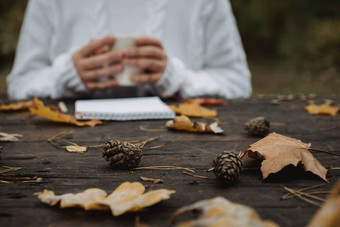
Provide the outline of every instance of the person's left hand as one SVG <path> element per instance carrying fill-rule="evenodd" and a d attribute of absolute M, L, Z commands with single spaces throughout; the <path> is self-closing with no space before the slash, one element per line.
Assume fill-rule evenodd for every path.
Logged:
<path fill-rule="evenodd" d="M 156 83 L 162 76 L 166 68 L 168 59 L 167 55 L 162 46 L 161 42 L 157 39 L 149 37 L 136 37 L 135 40 L 136 47 L 127 50 L 123 52 L 124 58 L 123 63 L 124 65 L 137 67 L 143 69 L 144 71 L 143 73 L 131 75 L 131 81 L 138 83 Z"/>

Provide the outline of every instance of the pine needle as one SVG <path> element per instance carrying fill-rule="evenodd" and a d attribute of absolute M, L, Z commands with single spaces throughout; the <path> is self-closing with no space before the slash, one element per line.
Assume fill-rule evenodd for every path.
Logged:
<path fill-rule="evenodd" d="M 303 196 L 303 194 L 307 196 L 307 194 L 305 193 L 299 192 L 289 188 L 283 186 L 284 189 L 295 195 L 299 198 L 311 204 L 316 206 L 321 207 L 321 204 L 318 203 L 312 200 L 308 199 Z M 317 197 L 317 198 L 322 200 L 321 198 Z M 307 197 L 311 197 L 310 195 Z M 315 197 L 314 195 L 313 197 Z"/>
<path fill-rule="evenodd" d="M 0 175 L 1 174 L 8 172 L 19 170 L 24 168 L 22 167 L 16 167 L 2 166 L 5 168 L 7 169 L 5 169 L 0 171 Z"/>
<path fill-rule="evenodd" d="M 189 172 L 183 171 L 182 170 L 183 173 L 197 178 L 204 179 L 208 179 L 208 177 L 204 176 L 197 175 Z"/>
<path fill-rule="evenodd" d="M 141 131 L 150 132 L 164 132 L 169 131 L 165 128 L 155 129 L 144 128 L 146 127 L 141 126 L 139 127 Z"/>
<path fill-rule="evenodd" d="M 324 184 L 321 184 L 305 188 L 299 190 L 295 190 L 298 192 L 302 192 L 312 189 L 318 188 L 326 185 L 326 183 L 322 183 Z M 284 195 L 280 198 L 284 200 L 285 199 L 287 199 L 292 198 L 297 196 L 292 193 L 288 193 Z"/>
<path fill-rule="evenodd" d="M 139 167 L 132 169 L 135 170 L 185 170 L 190 172 L 195 173 L 194 169 L 184 167 L 172 166 L 150 166 L 146 167 Z"/>

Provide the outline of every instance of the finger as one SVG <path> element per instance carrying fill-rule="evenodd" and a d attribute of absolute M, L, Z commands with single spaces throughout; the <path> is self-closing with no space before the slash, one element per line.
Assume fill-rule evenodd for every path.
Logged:
<path fill-rule="evenodd" d="M 115 40 L 115 39 L 113 36 L 109 35 L 105 37 L 100 39 L 95 40 L 89 43 L 82 48 L 81 48 L 80 52 L 81 56 L 85 57 L 88 56 L 92 55 L 95 51 L 103 46 L 110 45 L 114 44 Z"/>
<path fill-rule="evenodd" d="M 116 64 L 105 67 L 102 67 L 98 69 L 89 70 L 85 72 L 84 71 L 83 80 L 88 81 L 94 81 L 99 79 L 105 77 L 109 76 L 114 75 L 123 71 L 124 67 L 122 64 Z"/>
<path fill-rule="evenodd" d="M 152 73 L 148 74 L 135 74 L 131 75 L 130 80 L 136 83 L 155 83 L 160 79 L 162 75 L 158 73 Z"/>
<path fill-rule="evenodd" d="M 127 50 L 123 52 L 123 55 L 126 57 L 146 57 L 162 59 L 165 57 L 163 50 L 158 47 L 152 46 L 141 46 L 143 47 L 132 48 Z"/>
<path fill-rule="evenodd" d="M 123 60 L 123 64 L 125 65 L 134 66 L 143 69 L 147 69 L 153 71 L 161 71 L 165 68 L 160 60 L 145 58 L 128 58 Z"/>
<path fill-rule="evenodd" d="M 143 37 L 136 37 L 135 39 L 135 43 L 137 46 L 146 45 L 152 45 L 157 46 L 163 49 L 163 45 L 162 44 L 158 39 L 152 37 L 148 37 L 147 36 Z"/>
<path fill-rule="evenodd" d="M 87 58 L 82 61 L 83 67 L 86 69 L 91 69 L 101 67 L 104 65 L 119 62 L 123 59 L 123 53 L 119 51 L 109 51 L 109 52 L 98 55 L 91 56 Z"/>
<path fill-rule="evenodd" d="M 109 45 L 107 45 L 100 47 L 100 48 L 95 50 L 93 54 L 96 55 L 102 54 L 107 52 L 108 50 L 109 52 L 110 47 L 109 49 Z"/>
<path fill-rule="evenodd" d="M 117 82 L 115 78 L 111 78 L 111 79 L 104 81 L 94 81 L 86 83 L 86 87 L 90 90 L 98 90 L 108 88 L 115 86 L 117 86 L 118 83 Z"/>

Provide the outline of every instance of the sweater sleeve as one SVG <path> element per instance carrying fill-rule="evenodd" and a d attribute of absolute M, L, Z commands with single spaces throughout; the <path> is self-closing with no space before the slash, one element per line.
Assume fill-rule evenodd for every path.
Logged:
<path fill-rule="evenodd" d="M 60 54 L 56 57 L 52 58 L 50 48 L 52 44 L 54 27 L 57 22 L 50 1 L 40 0 L 30 0 L 28 4 L 23 25 L 20 36 L 16 53 L 16 57 L 12 71 L 7 79 L 8 87 L 8 94 L 11 99 L 27 99 L 33 96 L 44 98 L 53 98 L 70 97 L 78 93 L 87 92 L 77 73 L 72 61 L 72 51 Z"/>
<path fill-rule="evenodd" d="M 204 51 L 203 52 L 203 65 L 201 69 L 195 71 L 189 68 L 179 59 L 173 56 L 169 56 L 168 64 L 164 74 L 161 79 L 157 84 L 158 90 L 163 95 L 171 95 L 177 92 L 184 98 L 199 96 L 218 96 L 224 98 L 237 98 L 249 96 L 251 92 L 250 74 L 245 55 L 229 1 L 221 0 L 207 1 L 211 4 L 210 8 L 206 7 L 207 10 L 202 19 Z"/>

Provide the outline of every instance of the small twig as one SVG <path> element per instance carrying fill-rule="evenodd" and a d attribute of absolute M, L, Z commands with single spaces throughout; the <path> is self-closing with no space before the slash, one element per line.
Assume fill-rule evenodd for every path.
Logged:
<path fill-rule="evenodd" d="M 14 183 L 12 182 L 2 180 L 0 180 L 0 183 L 9 184 Z"/>
<path fill-rule="evenodd" d="M 190 172 L 194 173 L 196 172 L 192 169 L 184 167 L 172 166 L 150 166 L 148 167 L 139 167 L 132 169 L 135 170 L 186 170 Z"/>
<path fill-rule="evenodd" d="M 0 173 L 1 174 L 8 172 L 19 170 L 24 168 L 22 167 L 16 167 L 2 166 L 7 169 L 3 170 L 1 170 Z"/>
<path fill-rule="evenodd" d="M 246 168 L 242 168 L 242 170 L 246 171 L 249 170 L 258 170 L 261 168 L 259 167 L 250 167 Z"/>
<path fill-rule="evenodd" d="M 161 144 L 156 146 L 150 147 L 143 147 L 143 149 L 157 149 L 165 146 L 165 144 Z"/>
<path fill-rule="evenodd" d="M 330 169 L 335 170 L 340 170 L 340 167 L 332 167 L 331 165 Z"/>
<path fill-rule="evenodd" d="M 331 152 L 324 150 L 312 148 L 309 148 L 309 150 L 317 151 L 322 152 L 333 155 L 340 156 L 340 154 Z"/>
<path fill-rule="evenodd" d="M 270 122 L 270 126 L 275 127 L 280 127 L 287 126 L 287 123 L 277 122 Z"/>
<path fill-rule="evenodd" d="M 152 137 L 154 138 L 150 138 L 140 143 L 141 144 L 141 148 L 142 148 L 148 143 L 155 140 L 159 139 L 159 137 Z"/>
<path fill-rule="evenodd" d="M 146 128 L 142 126 L 139 127 L 141 131 L 150 132 L 164 132 L 169 131 L 165 128 L 159 129 L 152 129 Z"/>
<path fill-rule="evenodd" d="M 49 138 L 48 140 L 49 142 L 58 140 L 64 137 L 73 133 L 72 129 L 71 131 L 64 131 L 56 135 Z"/>
<path fill-rule="evenodd" d="M 183 171 L 182 170 L 183 173 L 194 177 L 204 179 L 208 179 L 208 177 L 204 176 L 197 175 L 189 172 Z"/>
<path fill-rule="evenodd" d="M 306 191 L 312 189 L 318 188 L 326 185 L 326 183 L 322 184 L 321 184 L 305 188 L 298 190 L 295 191 L 300 192 Z M 288 193 L 284 195 L 280 198 L 282 199 L 286 199 L 295 197 L 295 194 L 291 193 Z"/>
<path fill-rule="evenodd" d="M 321 206 L 320 204 L 312 200 L 308 199 L 304 197 L 296 191 L 294 190 L 283 186 L 283 188 L 291 193 L 292 193 L 298 197 L 299 198 L 311 204 L 315 205 L 319 207 Z"/>

